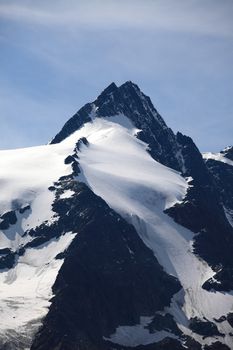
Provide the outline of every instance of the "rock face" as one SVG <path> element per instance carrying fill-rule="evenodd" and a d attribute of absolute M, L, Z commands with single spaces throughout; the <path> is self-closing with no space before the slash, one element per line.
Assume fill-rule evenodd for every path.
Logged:
<path fill-rule="evenodd" d="M 191 186 L 188 191 L 184 202 L 176 205 L 166 212 L 173 217 L 177 222 L 198 234 L 194 239 L 194 248 L 196 253 L 202 258 L 210 264 L 217 273 L 214 277 L 221 283 L 211 283 L 211 287 L 209 287 L 209 282 L 204 284 L 205 288 L 227 291 L 231 290 L 232 284 L 232 273 L 233 261 L 232 257 L 233 241 L 232 228 L 227 219 L 225 214 L 223 205 L 226 201 L 223 193 L 227 193 L 227 187 L 232 188 L 232 182 L 228 182 L 226 178 L 223 179 L 221 184 L 217 181 L 210 164 L 213 160 L 208 160 L 206 165 L 199 151 L 190 138 L 178 133 L 177 140 L 181 146 L 181 152 L 184 162 L 185 176 L 191 177 Z M 232 175 L 232 167 L 223 163 L 223 167 L 229 167 L 230 174 Z M 232 201 L 231 192 L 227 197 L 230 202 Z"/>
<path fill-rule="evenodd" d="M 12 225 L 16 223 L 17 219 L 15 212 L 16 211 L 11 211 L 4 213 L 0 218 L 1 222 L 0 223 L 0 229 L 3 230 L 7 229 Z"/>
<path fill-rule="evenodd" d="M 224 161 L 212 159 L 206 159 L 205 163 L 212 177 L 214 186 L 219 200 L 219 202 L 224 211 L 225 216 L 232 227 L 233 221 L 233 162 L 231 166 L 233 147 L 229 147 L 219 153 L 226 159 L 227 163 L 224 162 Z M 215 276 L 215 279 L 210 279 L 204 284 L 204 288 L 209 290 L 212 288 L 216 290 L 220 290 L 231 291 L 233 288 L 233 264 L 231 255 L 232 243 L 232 237 L 233 236 L 226 237 L 225 247 L 222 251 L 224 252 L 224 258 L 222 259 L 221 266 L 222 266 Z M 219 231 L 221 229 L 219 226 Z M 221 284 L 218 283 L 221 281 Z M 230 162 L 228 162 L 229 158 Z M 221 254 L 219 251 L 219 255 Z"/>
<path fill-rule="evenodd" d="M 233 169 L 232 165 L 219 161 L 212 159 L 207 159 L 206 161 L 206 165 L 211 174 L 212 174 L 214 183 L 218 193 L 221 203 L 224 207 L 228 215 L 233 218 L 233 215 L 230 213 L 233 212 Z"/>
<path fill-rule="evenodd" d="M 27 350 L 31 345 L 31 350 L 174 350 L 229 349 L 233 347 L 231 335 L 232 328 L 233 302 L 232 296 L 233 284 L 233 162 L 233 147 L 228 147 L 216 157 L 204 158 L 190 137 L 174 133 L 166 124 L 147 96 L 133 82 L 127 82 L 118 87 L 113 83 L 106 88 L 95 101 L 86 104 L 68 121 L 47 147 L 55 151 L 48 156 L 60 155 L 65 170 L 54 177 L 49 177 L 48 185 L 39 192 L 37 185 L 34 191 L 30 189 L 25 200 L 12 198 L 12 202 L 21 204 L 0 214 L 0 273 L 10 272 L 3 281 L 7 286 L 26 274 L 26 282 L 38 275 L 40 281 L 35 291 L 39 291 L 39 299 L 43 299 L 46 282 L 57 271 L 51 284 L 52 294 L 45 293 L 45 299 L 51 297 L 49 310 L 39 316 L 42 323 L 27 334 L 21 331 L 22 337 L 17 344 L 17 328 L 11 318 L 12 328 L 6 331 L 3 338 L 0 321 L 0 348 L 11 350 Z M 125 134 L 140 144 L 145 154 L 145 162 L 160 163 L 156 171 L 170 172 L 181 179 L 176 183 L 172 175 L 166 182 L 160 179 L 157 188 L 152 187 L 154 173 L 149 175 L 141 185 L 138 206 L 144 208 L 143 217 L 132 212 L 130 205 L 126 216 L 121 211 L 123 199 L 136 201 L 134 180 L 129 175 L 115 174 L 118 160 L 115 154 L 122 145 L 120 136 L 116 147 L 111 150 L 107 133 L 98 134 L 100 144 L 92 142 L 97 136 L 90 131 L 96 120 L 109 123 L 115 119 L 131 125 Z M 114 198 L 118 202 L 119 211 L 94 189 L 85 176 L 82 161 L 87 155 L 84 150 L 95 149 L 101 160 L 92 157 L 90 162 L 94 172 L 104 173 L 103 168 L 107 163 L 109 176 L 119 176 L 119 182 L 113 182 L 122 196 Z M 177 194 L 176 201 L 166 206 L 166 186 L 175 186 Z M 112 162 L 110 167 L 99 146 L 103 141 L 105 146 L 110 148 Z M 193 287 L 191 275 L 195 272 L 192 263 L 197 265 L 198 283 Z M 36 206 L 31 198 L 37 190 L 42 199 Z M 132 155 L 128 160 L 130 165 L 138 149 L 131 143 Z M 108 126 L 109 133 L 122 132 L 122 129 Z M 216 309 L 214 314 L 209 302 L 209 298 L 215 301 Z M 184 269 L 184 275 L 192 287 L 187 286 L 181 278 Z M 10 304 L 7 294 L 5 303 L 0 305 L 2 309 Z M 65 245 L 61 243 L 67 233 L 70 238 Z M 173 236 L 179 231 L 179 239 L 175 244 Z M 198 294 L 200 298 L 201 310 L 196 306 Z M 176 252 L 169 255 L 164 249 L 164 243 L 170 252 Z M 42 274 L 49 264 L 48 276 Z M 139 165 L 137 177 L 143 176 Z M 46 200 L 50 200 L 50 206 L 45 210 Z M 29 264 L 35 268 L 32 272 L 27 270 Z M 20 307 L 13 299 L 13 308 Z M 186 253 L 190 258 L 183 261 Z M 86 127 L 84 134 L 78 132 Z M 48 218 L 46 210 L 52 212 Z M 182 263 L 176 265 L 180 257 Z M 180 190 L 184 183 L 185 191 Z M 99 178 L 94 178 L 98 185 Z"/>
<path fill-rule="evenodd" d="M 126 223 L 123 219 L 107 206 L 105 202 L 91 192 L 87 186 L 74 180 L 71 175 L 57 183 L 57 196 L 64 190 L 71 190 L 76 193 L 69 199 L 57 199 L 53 206 L 60 218 L 55 227 L 51 226 L 49 230 L 62 233 L 64 229 L 78 233 L 66 252 L 57 258 L 66 257 L 53 288 L 55 295 L 49 312 L 44 321 L 43 326 L 37 335 L 31 349 L 80 349 L 111 349 L 103 339 L 113 333 L 119 324 L 136 324 L 140 322 L 140 316 L 153 316 L 156 311 L 161 311 L 170 304 L 171 298 L 181 287 L 178 281 L 173 277 L 166 274 L 158 263 L 152 252 L 143 243 L 132 226 Z M 39 228 L 41 234 L 43 235 L 43 228 Z"/>
<path fill-rule="evenodd" d="M 190 320 L 190 329 L 194 332 L 199 334 L 205 337 L 209 337 L 218 335 L 223 336 L 218 330 L 217 326 L 213 323 L 207 320 L 201 320 L 196 317 Z"/>
<path fill-rule="evenodd" d="M 177 159 L 178 148 L 175 140 L 175 136 L 171 129 L 167 127 L 167 125 L 154 107 L 149 97 L 143 94 L 140 90 L 137 85 L 129 81 L 118 87 L 113 83 L 106 88 L 94 102 L 87 104 L 76 113 L 64 126 L 51 142 L 52 144 L 60 142 L 70 135 L 84 124 L 90 121 L 94 117 L 109 117 L 119 115 L 124 115 L 140 130 L 138 137 L 149 145 L 150 152 L 154 159 L 177 170 L 180 170 L 179 159 Z"/>

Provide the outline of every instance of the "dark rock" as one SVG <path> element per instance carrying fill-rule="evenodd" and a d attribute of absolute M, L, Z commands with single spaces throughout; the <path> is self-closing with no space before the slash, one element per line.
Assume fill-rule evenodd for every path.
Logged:
<path fill-rule="evenodd" d="M 19 209 L 19 213 L 22 214 L 26 211 L 31 209 L 30 205 L 27 205 Z"/>
<path fill-rule="evenodd" d="M 233 210 L 233 166 L 230 165 L 222 162 L 211 159 L 206 160 L 206 165 L 208 168 L 213 177 L 213 180 L 216 188 L 218 192 L 219 197 L 223 205 L 227 208 L 231 210 Z"/>
<path fill-rule="evenodd" d="M 17 252 L 18 256 L 20 256 L 24 255 L 26 250 L 25 247 L 20 247 Z"/>
<path fill-rule="evenodd" d="M 66 157 L 64 161 L 65 164 L 70 164 L 74 161 L 75 161 L 74 157 L 70 155 Z"/>
<path fill-rule="evenodd" d="M 67 250 L 65 250 L 65 251 L 60 253 L 56 255 L 55 259 L 59 260 L 60 259 L 64 259 L 67 255 Z"/>
<path fill-rule="evenodd" d="M 76 152 L 80 151 L 82 145 L 88 146 L 89 144 L 88 139 L 87 141 L 86 137 L 83 137 L 79 139 L 76 144 L 75 150 Z"/>
<path fill-rule="evenodd" d="M 226 316 L 222 315 L 224 316 L 219 317 L 218 319 L 214 318 L 214 321 L 218 323 L 222 323 L 223 322 L 227 319 Z"/>
<path fill-rule="evenodd" d="M 10 269 L 14 266 L 16 255 L 16 253 L 12 252 L 11 250 L 9 253 L 3 256 L 0 256 L 0 269 Z"/>
<path fill-rule="evenodd" d="M 47 189 L 51 191 L 52 191 L 52 192 L 56 190 L 56 187 L 55 186 L 51 186 Z"/>
<path fill-rule="evenodd" d="M 204 338 L 214 336 L 224 336 L 218 330 L 217 326 L 214 323 L 207 320 L 201 320 L 196 317 L 192 318 L 190 320 L 189 328 L 194 332 L 203 336 Z"/>
<path fill-rule="evenodd" d="M 204 350 L 231 350 L 227 345 L 220 343 L 222 342 L 216 341 L 218 342 L 215 342 L 209 345 L 205 345 L 204 348 Z"/>
<path fill-rule="evenodd" d="M 144 328 L 149 328 L 150 333 L 153 333 L 157 331 L 164 330 L 165 330 L 174 334 L 181 337 L 182 333 L 179 328 L 178 328 L 176 323 L 174 320 L 173 316 L 167 313 L 168 314 L 163 315 L 157 314 L 154 316 L 152 321 L 149 325 Z"/>
<path fill-rule="evenodd" d="M 213 290 L 218 291 L 222 291 L 229 292 L 233 290 L 233 268 L 231 268 L 225 267 L 225 268 L 216 273 L 216 274 L 205 282 L 202 287 L 207 290 L 209 291 Z"/>
<path fill-rule="evenodd" d="M 233 328 L 233 313 L 228 313 L 227 318 L 227 320 L 231 327 Z"/>
<path fill-rule="evenodd" d="M 4 248 L 0 249 L 0 255 L 4 255 L 9 254 L 12 252 L 11 249 L 7 248 Z"/>
<path fill-rule="evenodd" d="M 148 150 L 152 157 L 163 164 L 180 171 L 180 164 L 177 155 L 179 151 L 174 133 L 172 131 L 166 124 L 163 119 L 153 105 L 149 97 L 142 93 L 137 85 L 129 81 L 119 87 L 117 92 L 115 92 L 113 96 L 116 107 L 116 112 L 122 113 L 129 118 L 132 122 L 140 131 L 137 136 L 139 139 L 147 143 L 149 147 Z M 105 111 L 102 110 L 106 108 L 107 103 L 99 107 L 98 111 L 100 115 Z M 107 113 L 106 116 L 115 115 Z M 112 103 L 110 99 L 110 104 Z"/>
<path fill-rule="evenodd" d="M 190 138 L 178 133 L 177 136 L 177 141 L 180 145 L 184 167 L 184 175 L 193 177 L 192 185 L 188 190 L 187 194 L 184 200 L 180 205 L 179 203 L 165 211 L 168 214 L 178 223 L 186 227 L 195 233 L 199 233 L 194 238 L 194 252 L 207 262 L 217 272 L 221 266 L 222 272 L 217 275 L 220 283 L 212 283 L 210 288 L 209 280 L 202 286 L 205 288 L 227 291 L 231 288 L 232 282 L 231 271 L 233 267 L 232 250 L 233 252 L 233 229 L 226 218 L 221 202 L 221 200 L 212 175 L 208 169 L 198 149 Z"/>
<path fill-rule="evenodd" d="M 73 173 L 75 176 L 79 176 L 77 175 L 80 174 L 80 172 L 79 163 L 76 161 L 72 163 L 72 167 Z"/>
<path fill-rule="evenodd" d="M 12 225 L 15 224 L 17 222 L 17 218 L 15 212 L 16 211 L 9 211 L 5 213 L 4 213 L 0 218 L 2 221 L 0 223 L 0 230 L 5 230 L 9 228 L 11 224 Z"/>

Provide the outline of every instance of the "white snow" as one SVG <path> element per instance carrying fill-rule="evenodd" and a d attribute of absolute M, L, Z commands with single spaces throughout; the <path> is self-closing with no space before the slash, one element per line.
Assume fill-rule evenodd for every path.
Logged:
<path fill-rule="evenodd" d="M 39 225 L 44 222 L 48 224 L 57 219 L 51 207 L 54 200 L 54 194 L 47 189 L 61 176 L 71 173 L 71 166 L 63 164 L 65 157 L 73 152 L 75 142 L 59 145 L 52 145 L 5 151 L 0 151 L 0 185 L 1 189 L 0 206 L 0 215 L 10 210 L 16 210 L 17 222 L 6 230 L 0 232 L 0 248 L 9 248 L 15 251 L 32 239 L 29 235 L 24 235 L 26 231 Z M 67 232 L 57 240 L 50 241 L 46 245 L 33 249 L 27 249 L 25 254 L 19 258 L 14 268 L 0 271 L 0 310 L 1 314 L 0 325 L 0 341 L 8 339 L 18 340 L 23 338 L 25 345 L 29 343 L 33 333 L 39 327 L 42 317 L 46 315 L 50 304 L 49 300 L 52 295 L 52 287 L 63 261 L 53 258 L 67 247 L 75 235 Z M 31 208 L 22 214 L 17 210 L 29 204 Z"/>
<path fill-rule="evenodd" d="M 45 316 L 48 311 L 52 294 L 51 288 L 55 281 L 58 272 L 63 262 L 61 259 L 57 260 L 55 258 L 57 254 L 64 251 L 69 245 L 76 235 L 69 232 L 57 239 L 53 239 L 46 243 L 36 248 L 27 249 L 25 254 L 19 258 L 14 268 L 0 272 L 0 282 L 1 286 L 0 293 L 0 311 L 1 315 L 0 322 L 0 340 L 15 338 L 24 335 L 30 335 L 37 329 L 40 324 L 41 318 Z"/>
<path fill-rule="evenodd" d="M 50 221 L 54 215 L 51 209 L 51 205 L 54 199 L 53 193 L 47 188 L 61 176 L 71 173 L 71 166 L 64 164 L 64 158 L 69 151 L 66 148 L 55 145 L 47 145 L 43 146 L 12 150 L 0 151 L 0 183 L 1 191 L 0 214 L 13 209 L 18 209 L 25 205 L 30 204 L 32 210 L 29 216 L 22 221 L 22 226 L 25 231 L 28 226 L 31 228 L 39 225 L 46 220 Z"/>
<path fill-rule="evenodd" d="M 146 151 L 147 145 L 133 136 L 138 131 L 134 128 L 128 129 L 117 123 L 104 119 L 96 119 L 93 123 L 86 126 L 89 128 L 87 137 L 90 145 L 84 149 L 79 154 L 79 162 L 90 187 L 94 186 L 94 191 L 99 193 L 106 192 L 116 207 L 120 210 L 127 206 L 129 212 L 132 205 L 132 200 L 138 187 L 141 200 L 148 196 L 154 201 L 154 194 L 156 194 L 156 201 L 162 209 L 167 208 L 183 198 L 188 186 L 185 180 L 175 171 L 164 166 L 159 163 L 154 161 Z M 122 124 L 122 115 L 120 121 Z"/>
<path fill-rule="evenodd" d="M 229 165 L 233 166 L 233 161 L 225 157 L 224 156 L 222 153 L 218 153 L 204 152 L 202 155 L 204 159 L 212 159 L 218 161 L 220 161 Z"/>

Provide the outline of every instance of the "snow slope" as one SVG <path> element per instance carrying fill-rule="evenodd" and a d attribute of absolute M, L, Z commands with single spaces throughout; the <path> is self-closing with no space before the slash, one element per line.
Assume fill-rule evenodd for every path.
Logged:
<path fill-rule="evenodd" d="M 46 145 L 43 146 L 5 151 L 0 151 L 0 180 L 1 192 L 0 213 L 2 214 L 7 211 L 17 209 L 26 205 L 30 204 L 32 210 L 30 215 L 27 219 L 23 218 L 22 223 L 23 229 L 27 229 L 27 225 L 31 227 L 37 226 L 43 222 L 50 219 L 53 214 L 51 211 L 51 204 L 54 200 L 52 192 L 48 190 L 49 186 L 62 175 L 70 173 L 70 166 L 64 165 L 64 158 L 69 150 L 53 146 Z"/>
<path fill-rule="evenodd" d="M 201 288 L 202 284 L 215 273 L 204 261 L 197 258 L 192 252 L 192 243 L 193 233 L 177 224 L 162 211 L 184 198 L 189 183 L 177 173 L 153 160 L 146 151 L 147 146 L 135 137 L 136 131 L 122 116 L 119 118 L 93 120 L 93 123 L 83 128 L 83 134 L 89 140 L 89 147 L 83 146 L 79 155 L 79 161 L 82 171 L 81 177 L 95 193 L 101 197 L 130 223 L 132 223 L 147 246 L 151 248 L 161 264 L 168 273 L 178 277 L 185 291 L 184 297 L 181 291 L 174 299 L 170 309 L 181 328 L 186 334 L 191 334 L 188 328 L 188 319 L 197 316 L 201 318 L 205 317 L 211 321 L 217 318 L 233 309 L 233 296 L 228 294 L 207 292 Z M 133 333 L 137 340 L 138 344 L 148 343 L 148 333 L 140 332 L 142 336 L 139 340 L 137 332 L 130 332 L 130 337 L 124 337 L 129 330 L 119 325 L 117 332 L 112 336 L 111 340 L 124 345 L 130 345 L 127 339 L 131 339 L 131 346 L 136 344 Z M 192 334 L 204 344 L 212 341 L 208 338 L 204 341 L 200 336 Z M 225 342 L 232 345 L 231 339 L 227 335 Z M 219 326 L 219 330 L 227 326 L 223 324 Z M 183 303 L 182 311 L 178 306 Z"/>
<path fill-rule="evenodd" d="M 0 207 L 0 215 L 10 210 L 17 210 L 29 204 L 31 209 L 21 214 L 16 211 L 17 222 L 8 229 L 0 232 L 0 249 L 7 248 L 16 251 L 33 238 L 23 234 L 28 230 L 37 226 L 46 221 L 48 225 L 56 219 L 51 207 L 55 195 L 47 188 L 61 176 L 71 173 L 71 167 L 64 164 L 64 158 L 74 149 L 73 144 L 66 144 L 66 146 L 52 145 L 5 151 L 0 151 L 0 184 L 1 188 Z M 21 350 L 21 341 L 29 346 L 32 335 L 40 324 L 41 319 L 48 311 L 52 294 L 51 288 L 63 261 L 54 259 L 56 255 L 66 249 L 75 235 L 70 233 L 66 233 L 57 240 L 52 240 L 41 246 L 31 249 L 27 249 L 25 254 L 19 258 L 14 268 L 0 270 L 0 310 L 1 314 L 0 323 L 0 344 L 7 339 L 17 344 Z"/>
<path fill-rule="evenodd" d="M 75 235 L 71 233 L 66 233 L 57 240 L 52 240 L 45 244 L 36 248 L 28 249 L 25 254 L 19 258 L 15 267 L 9 270 L 1 271 L 0 276 L 0 282 L 1 286 L 0 293 L 0 310 L 1 314 L 0 325 L 0 339 L 4 341 L 8 339 L 11 341 L 15 339 L 19 340 L 20 338 L 24 337 L 29 346 L 32 335 L 38 328 L 42 318 L 47 314 L 50 303 L 49 301 L 52 296 L 52 292 L 51 288 L 55 281 L 58 272 L 64 260 L 55 260 L 56 255 L 62 252 L 68 247 Z"/>

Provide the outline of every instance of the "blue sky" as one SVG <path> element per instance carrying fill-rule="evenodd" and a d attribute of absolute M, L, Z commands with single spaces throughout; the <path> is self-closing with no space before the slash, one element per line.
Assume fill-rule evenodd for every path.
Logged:
<path fill-rule="evenodd" d="M 0 149 L 31 146 L 47 143 L 70 117 L 85 103 L 93 100 L 110 83 L 122 84 L 125 80 L 131 80 L 139 85 L 143 92 L 150 96 L 155 106 L 172 129 L 190 135 L 202 151 L 217 151 L 233 143 L 233 0 L 62 0 L 0 0 Z"/>

